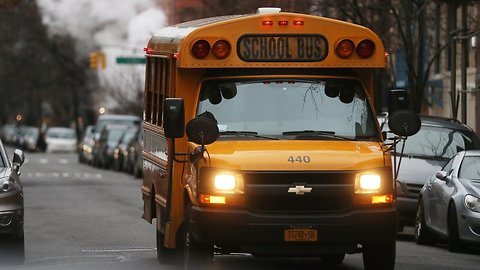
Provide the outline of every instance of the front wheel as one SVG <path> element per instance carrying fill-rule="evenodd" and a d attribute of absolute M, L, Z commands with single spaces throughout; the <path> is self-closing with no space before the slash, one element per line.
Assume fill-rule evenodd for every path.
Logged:
<path fill-rule="evenodd" d="M 416 216 L 415 226 L 414 231 L 414 235 L 416 243 L 422 245 L 431 245 L 435 243 L 435 237 L 432 232 L 431 233 L 427 227 L 426 228 L 425 217 L 425 213 L 424 208 L 423 201 L 420 199 L 418 204 Z"/>
<path fill-rule="evenodd" d="M 166 248 L 163 244 L 164 242 L 164 233 L 163 233 L 157 229 L 156 230 L 156 244 L 157 250 L 156 248 L 157 254 L 157 258 L 160 263 L 167 264 L 175 263 L 175 257 L 176 255 L 175 250 Z"/>
<path fill-rule="evenodd" d="M 394 240 L 393 242 L 382 244 L 372 244 L 363 246 L 363 261 L 365 270 L 393 270 L 395 266 L 396 248 L 396 244 Z"/>
<path fill-rule="evenodd" d="M 183 253 L 183 262 L 184 270 L 208 270 L 213 269 L 213 245 L 211 244 L 203 243 L 197 240 L 192 233 L 190 229 L 190 221 L 188 213 L 185 222 L 183 240 L 184 240 Z M 189 211 L 189 206 L 185 211 Z"/>
<path fill-rule="evenodd" d="M 450 252 L 459 252 L 463 251 L 463 246 L 459 237 L 458 223 L 457 212 L 454 204 L 452 203 L 449 208 L 448 215 L 448 248 Z"/>

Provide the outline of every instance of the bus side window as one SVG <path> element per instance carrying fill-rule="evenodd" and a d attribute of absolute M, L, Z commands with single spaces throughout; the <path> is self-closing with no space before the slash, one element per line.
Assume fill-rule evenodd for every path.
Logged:
<path fill-rule="evenodd" d="M 156 64 L 157 60 L 154 58 L 148 58 L 147 72 L 145 73 L 147 74 L 145 92 L 145 109 L 144 107 L 145 121 L 147 122 L 151 122 L 152 118 L 152 102 L 153 94 L 155 83 L 155 78 Z"/>

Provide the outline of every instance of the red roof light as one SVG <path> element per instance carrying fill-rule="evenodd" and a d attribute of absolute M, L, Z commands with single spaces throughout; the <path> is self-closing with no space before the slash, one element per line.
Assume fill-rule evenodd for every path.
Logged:
<path fill-rule="evenodd" d="M 363 40 L 357 45 L 356 52 L 361 58 L 368 58 L 372 56 L 375 50 L 375 44 L 370 40 L 367 39 Z"/>
<path fill-rule="evenodd" d="M 193 56 L 199 59 L 205 58 L 209 53 L 210 51 L 210 44 L 205 40 L 199 40 L 194 43 L 191 51 L 192 51 Z"/>

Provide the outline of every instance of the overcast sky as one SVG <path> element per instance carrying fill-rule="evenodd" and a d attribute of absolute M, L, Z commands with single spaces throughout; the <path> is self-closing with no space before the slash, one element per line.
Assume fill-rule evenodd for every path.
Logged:
<path fill-rule="evenodd" d="M 80 57 L 87 58 L 92 51 L 101 50 L 107 55 L 107 68 L 96 70 L 102 85 L 114 83 L 124 89 L 117 89 L 126 97 L 136 95 L 131 90 L 132 86 L 129 79 L 135 82 L 134 73 L 143 78 L 144 70 L 144 65 L 129 65 L 116 63 L 116 57 L 144 57 L 144 48 L 152 34 L 165 26 L 166 20 L 164 13 L 153 0 L 37 0 L 40 9 L 43 17 L 43 21 L 48 27 L 50 33 L 67 33 L 77 39 L 78 43 L 77 50 Z M 106 96 L 105 106 L 114 105 Z"/>
<path fill-rule="evenodd" d="M 139 47 L 145 46 L 150 36 L 160 28 L 165 26 L 165 16 L 154 1 L 150 0 L 37 0 L 43 15 L 43 21 L 48 26 L 51 33 L 68 33 L 78 39 L 82 44 L 79 48 L 85 48 L 89 50 L 93 47 L 97 46 L 122 45 L 128 47 Z"/>

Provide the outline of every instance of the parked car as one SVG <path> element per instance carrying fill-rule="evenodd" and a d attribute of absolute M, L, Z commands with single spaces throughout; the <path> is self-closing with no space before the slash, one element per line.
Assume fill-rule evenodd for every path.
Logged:
<path fill-rule="evenodd" d="M 456 154 L 442 169 L 431 176 L 421 190 L 417 210 L 415 226 L 415 239 L 418 244 L 429 244 L 434 243 L 440 237 L 448 238 L 448 246 L 450 251 L 461 251 L 468 243 L 473 244 L 480 244 L 480 151 L 476 150 L 474 151 L 462 151 Z"/>
<path fill-rule="evenodd" d="M 138 126 L 134 126 L 125 130 L 123 133 L 114 149 L 113 154 L 113 166 L 114 170 L 119 171 L 125 171 L 127 167 L 128 155 L 128 146 L 131 140 L 137 135 L 138 131 Z"/>
<path fill-rule="evenodd" d="M 136 126 L 139 125 L 141 121 L 140 117 L 133 115 L 108 114 L 107 114 L 105 115 L 100 115 L 97 120 L 94 127 L 93 131 L 92 164 L 98 167 L 98 158 L 99 154 L 97 151 L 99 150 L 98 141 L 100 137 L 100 134 L 106 125 Z"/>
<path fill-rule="evenodd" d="M 396 183 L 396 189 L 397 195 L 396 204 L 399 215 L 399 231 L 402 231 L 404 226 L 414 226 L 419 192 L 429 177 L 445 165 L 450 158 L 460 151 L 465 150 L 469 150 L 480 149 L 480 140 L 469 126 L 461 123 L 457 120 L 442 117 L 430 116 L 421 116 L 421 128 L 419 132 L 406 140 L 405 145 L 401 141 L 397 146 L 397 152 L 394 161 L 399 168 Z M 387 125 L 383 124 L 384 131 Z M 403 154 L 401 152 L 404 145 Z M 402 158 L 400 162 L 400 155 Z"/>
<path fill-rule="evenodd" d="M 85 128 L 85 129 L 81 142 L 79 143 L 78 152 L 78 159 L 80 163 L 91 163 L 92 159 L 92 150 L 94 142 L 93 137 L 93 135 L 94 125 L 90 125 Z"/>
<path fill-rule="evenodd" d="M 138 178 L 142 177 L 143 173 L 143 158 L 142 154 L 143 150 L 143 129 L 139 128 L 137 133 L 135 137 L 131 140 L 128 146 L 128 155 L 126 167 L 126 171 Z"/>
<path fill-rule="evenodd" d="M 23 261 L 25 257 L 24 238 L 24 213 L 23 188 L 20 179 L 20 172 L 19 170 L 25 159 L 23 151 L 18 149 L 14 151 L 13 162 L 10 162 L 1 140 L 0 141 L 0 245 L 8 245 L 6 248 L 2 246 L 2 254 L 0 254 L 0 263 L 8 260 L 15 263 Z M 3 252 L 10 252 L 7 257 Z"/>
<path fill-rule="evenodd" d="M 15 134 L 17 133 L 17 129 L 16 125 L 10 124 L 6 124 L 2 127 L 1 134 L 1 140 L 6 144 L 13 144 L 14 142 Z"/>
<path fill-rule="evenodd" d="M 94 147 L 95 149 L 93 158 L 93 162 L 95 166 L 105 168 L 111 168 L 113 165 L 113 161 L 114 149 L 123 134 L 127 129 L 131 128 L 131 126 L 119 125 L 108 125 L 104 126 L 99 138 L 95 143 Z"/>
<path fill-rule="evenodd" d="M 97 140 L 99 137 L 100 133 L 106 125 L 115 125 L 132 126 L 139 125 L 141 121 L 140 117 L 133 115 L 122 115 L 112 114 L 109 114 L 105 115 L 100 115 L 97 120 L 95 124 L 95 127 L 93 131 L 94 135 L 94 139 Z"/>
<path fill-rule="evenodd" d="M 21 148 L 28 151 L 33 152 L 39 150 L 38 144 L 39 140 L 40 133 L 38 127 L 30 126 L 26 127 L 25 127 L 21 142 Z"/>
<path fill-rule="evenodd" d="M 75 129 L 71 128 L 61 127 L 51 127 L 47 129 L 45 138 L 47 146 L 46 149 L 47 152 L 75 152 L 77 149 L 77 142 L 76 133 Z"/>

